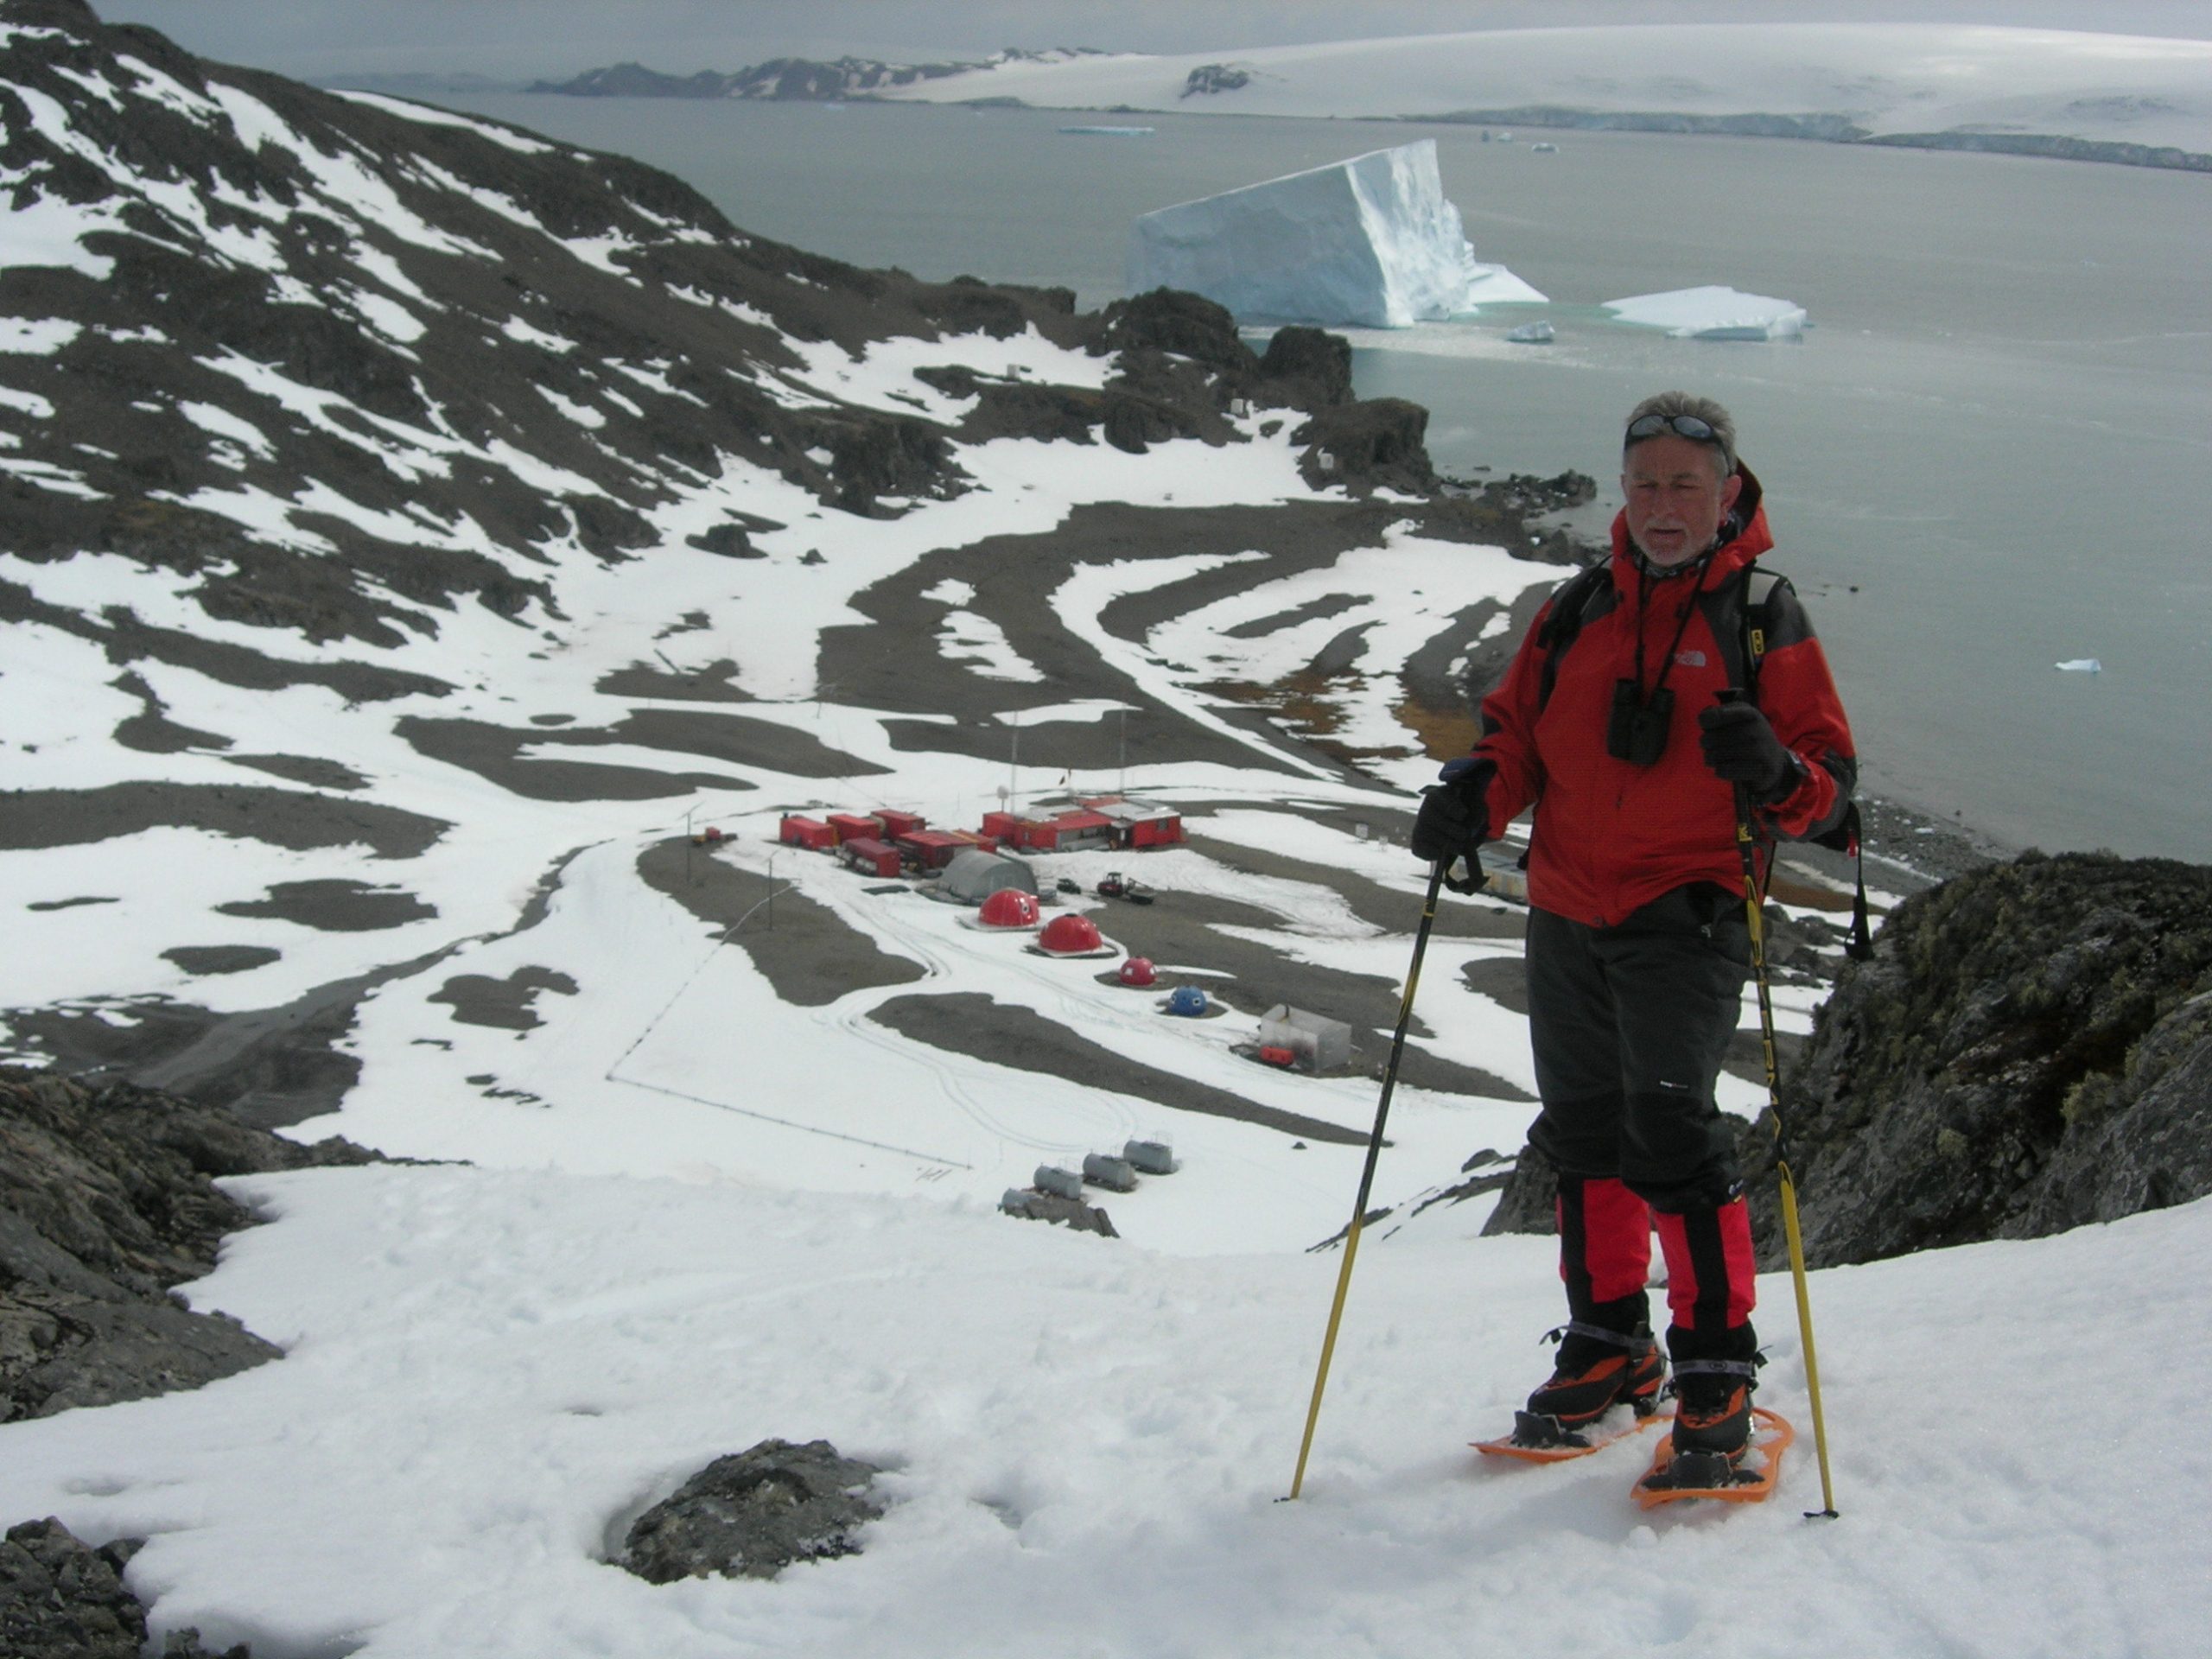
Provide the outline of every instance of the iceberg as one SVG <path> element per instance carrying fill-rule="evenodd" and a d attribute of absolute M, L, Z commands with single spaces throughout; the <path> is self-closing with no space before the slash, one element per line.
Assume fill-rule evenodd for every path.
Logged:
<path fill-rule="evenodd" d="M 1725 286 L 1709 285 L 1640 296 L 1603 302 L 1618 321 L 1664 330 L 1675 337 L 1713 340 L 1768 340 L 1799 337 L 1809 321 L 1803 308 L 1786 300 L 1744 293 Z"/>
<path fill-rule="evenodd" d="M 1144 214 L 1135 221 L 1126 272 L 1130 293 L 1163 286 L 1195 291 L 1221 303 L 1239 318 L 1400 328 L 1499 302 L 1542 302 L 1547 297 L 1501 265 L 1477 262 L 1458 211 L 1443 195 L 1433 139 L 1425 139 Z"/>
<path fill-rule="evenodd" d="M 2064 671 L 2096 674 L 2101 672 L 2101 664 L 2099 659 L 2092 658 L 2071 659 L 2056 663 L 2055 666 L 2058 671 Z"/>

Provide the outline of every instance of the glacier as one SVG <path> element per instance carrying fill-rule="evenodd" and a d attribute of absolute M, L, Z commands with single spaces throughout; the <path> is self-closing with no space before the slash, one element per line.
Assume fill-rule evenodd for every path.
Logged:
<path fill-rule="evenodd" d="M 1218 302 L 1243 321 L 1252 318 L 1386 328 L 1447 318 L 1491 302 L 1542 302 L 1547 297 L 1503 266 L 1476 261 L 1458 211 L 1443 194 L 1433 139 L 1424 139 L 1149 213 L 1135 220 L 1127 267 L 1130 293 L 1163 287 L 1192 290 Z"/>
<path fill-rule="evenodd" d="M 1632 296 L 1603 303 L 1618 321 L 1662 329 L 1675 337 L 1712 340 L 1768 340 L 1800 337 L 1808 321 L 1806 310 L 1789 301 L 1741 292 L 1720 284 Z"/>

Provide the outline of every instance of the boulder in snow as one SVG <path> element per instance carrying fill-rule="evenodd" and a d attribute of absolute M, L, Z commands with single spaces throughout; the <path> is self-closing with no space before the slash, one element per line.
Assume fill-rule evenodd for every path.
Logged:
<path fill-rule="evenodd" d="M 644 1512 L 628 1531 L 618 1565 L 657 1585 L 708 1576 L 772 1578 L 795 1561 L 824 1560 L 860 1553 L 857 1531 L 884 1513 L 884 1505 L 869 1493 L 877 1466 L 842 1456 L 823 1439 L 801 1445 L 771 1438 L 740 1453 L 718 1459 L 684 1484 L 673 1496 Z"/>

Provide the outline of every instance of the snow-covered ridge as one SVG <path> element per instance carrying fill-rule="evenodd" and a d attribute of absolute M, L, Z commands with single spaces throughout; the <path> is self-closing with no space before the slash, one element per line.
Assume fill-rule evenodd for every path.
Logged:
<path fill-rule="evenodd" d="M 1829 136 L 1984 135 L 1996 138 L 2041 137 L 2212 154 L 2212 41 L 2042 29 L 1890 23 L 1643 25 L 1504 30 L 1255 48 L 1225 58 L 1221 52 L 1043 65 L 1011 64 L 882 94 L 941 102 L 1001 96 L 1045 106 L 1344 118 L 1499 117 L 1519 121 L 1630 116 L 1832 118 L 1839 125 Z M 1192 71 L 1224 61 L 1249 77 L 1234 89 L 1185 97 Z"/>

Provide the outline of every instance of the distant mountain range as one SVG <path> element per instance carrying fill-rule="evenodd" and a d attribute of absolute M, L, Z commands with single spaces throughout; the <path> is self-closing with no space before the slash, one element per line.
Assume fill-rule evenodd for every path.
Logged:
<path fill-rule="evenodd" d="M 909 65 L 848 55 L 829 62 L 795 58 L 778 58 L 726 73 L 705 69 L 683 76 L 668 74 L 632 61 L 594 69 L 563 82 L 537 80 L 526 88 L 531 92 L 591 97 L 735 99 L 808 101 L 836 101 L 1014 63 L 1048 65 L 1111 55 L 1094 48 L 1026 50 L 1008 48 L 983 60 Z"/>

